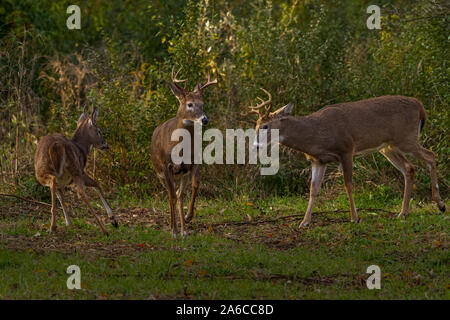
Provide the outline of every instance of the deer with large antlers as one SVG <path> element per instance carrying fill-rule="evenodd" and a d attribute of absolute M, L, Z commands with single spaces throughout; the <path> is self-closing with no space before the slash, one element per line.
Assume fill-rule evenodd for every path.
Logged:
<path fill-rule="evenodd" d="M 184 87 L 179 85 L 187 80 L 176 79 L 181 69 L 175 74 L 173 67 L 172 72 L 172 82 L 167 83 L 179 102 L 179 106 L 176 116 L 170 119 L 157 127 L 153 132 L 151 144 L 151 161 L 159 179 L 168 192 L 170 207 L 170 226 L 173 237 L 177 236 L 176 209 L 177 202 L 182 237 L 186 235 L 185 226 L 185 222 L 189 222 L 192 218 L 194 214 L 194 205 L 200 182 L 199 171 L 199 165 L 194 163 L 194 152 L 190 152 L 193 160 L 189 163 L 174 164 L 171 157 L 172 149 L 179 142 L 171 140 L 172 134 L 175 130 L 183 128 L 189 131 L 193 150 L 194 124 L 206 125 L 208 121 L 203 108 L 203 99 L 202 94 L 204 89 L 213 84 L 217 84 L 217 79 L 212 81 L 208 72 L 208 79 L 206 83 L 198 83 L 191 93 Z M 183 192 L 190 174 L 192 188 L 190 204 L 186 217 L 183 213 Z"/>
<path fill-rule="evenodd" d="M 403 174 L 405 183 L 402 207 L 399 217 L 405 217 L 408 213 L 410 200 L 414 182 L 414 165 L 406 159 L 405 155 L 409 155 L 426 163 L 430 174 L 432 186 L 432 198 L 436 203 L 441 211 L 445 213 L 445 206 L 440 196 L 437 178 L 435 156 L 433 152 L 421 146 L 418 141 L 418 136 L 425 124 L 426 114 L 422 104 L 418 99 L 402 96 L 385 96 L 358 101 L 329 105 L 308 116 L 291 116 L 294 105 L 291 103 L 271 113 L 272 101 L 270 94 L 262 89 L 270 98 L 265 101 L 260 98 L 261 102 L 258 106 L 251 106 L 246 114 L 255 113 L 259 116 L 256 125 L 257 137 L 254 143 L 254 148 L 264 147 L 258 139 L 258 129 L 267 130 L 269 136 L 271 129 L 279 129 L 279 143 L 302 152 L 312 163 L 312 174 L 309 203 L 303 220 L 299 227 L 306 226 L 310 223 L 313 205 L 323 179 L 327 164 L 331 162 L 340 162 L 343 170 L 344 184 L 350 204 L 351 221 L 355 222 L 359 220 L 352 193 L 352 179 L 353 157 L 367 154 L 379 151 L 384 156 Z"/>
<path fill-rule="evenodd" d="M 74 183 L 77 188 L 78 194 L 85 203 L 91 213 L 95 218 L 101 229 L 104 234 L 109 234 L 100 218 L 95 212 L 90 204 L 89 199 L 84 190 L 85 186 L 92 187 L 96 190 L 102 202 L 113 225 L 117 228 L 118 226 L 117 222 L 111 208 L 105 199 L 102 191 L 97 181 L 89 177 L 84 170 L 89 152 L 92 147 L 102 150 L 108 149 L 108 145 L 102 137 L 100 129 L 97 125 L 98 110 L 95 108 L 90 116 L 83 112 L 79 118 L 77 123 L 77 127 L 71 139 L 67 139 L 63 134 L 53 134 L 43 137 L 38 143 L 35 155 L 35 174 L 38 180 L 41 184 L 50 188 L 52 205 L 51 210 L 52 216 L 50 230 L 53 233 L 56 229 L 56 199 L 57 197 L 62 207 L 66 223 L 69 227 L 72 225 L 68 209 L 64 201 L 63 193 L 65 186 Z"/>

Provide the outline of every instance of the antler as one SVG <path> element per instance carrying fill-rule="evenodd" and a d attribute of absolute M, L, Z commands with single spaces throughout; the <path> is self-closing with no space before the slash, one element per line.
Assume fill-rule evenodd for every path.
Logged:
<path fill-rule="evenodd" d="M 208 70 L 208 78 L 206 83 L 205 84 L 201 84 L 201 83 L 197 86 L 198 90 L 198 91 L 202 91 L 203 90 L 207 87 L 211 85 L 216 84 L 218 83 L 217 78 L 215 80 L 211 81 L 210 73 Z"/>
<path fill-rule="evenodd" d="M 182 68 L 181 66 L 180 68 L 175 74 L 175 66 L 173 66 L 171 74 L 172 82 L 178 86 L 178 83 L 182 83 L 186 81 L 188 80 L 186 79 L 182 79 L 184 80 L 178 79 L 177 78 L 177 77 L 180 72 Z"/>
<path fill-rule="evenodd" d="M 268 116 L 272 107 L 272 97 L 270 93 L 266 90 L 263 88 L 260 89 L 265 92 L 268 96 L 269 100 L 263 100 L 262 98 L 258 97 L 257 98 L 262 102 L 256 106 L 252 106 L 252 105 L 247 108 L 251 109 L 246 113 L 241 113 L 242 116 L 246 116 L 253 113 L 257 113 L 260 118 Z M 260 109 L 266 106 L 264 115 L 261 114 Z"/>

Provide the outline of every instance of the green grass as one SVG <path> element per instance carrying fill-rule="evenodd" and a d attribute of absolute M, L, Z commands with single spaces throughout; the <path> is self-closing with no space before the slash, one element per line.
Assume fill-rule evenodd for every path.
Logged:
<path fill-rule="evenodd" d="M 400 210 L 401 196 L 382 187 L 371 191 L 355 192 L 357 207 L 375 210 L 359 210 L 362 223 L 352 224 L 347 210 L 348 204 L 344 193 L 320 196 L 310 225 L 307 229 L 297 229 L 302 216 L 278 218 L 303 213 L 307 205 L 306 196 L 264 199 L 263 201 L 235 200 L 199 200 L 196 215 L 185 239 L 172 239 L 168 227 L 168 204 L 164 201 L 151 199 L 144 202 L 121 200 L 111 201 L 117 213 L 120 226 L 116 231 L 108 224 L 111 236 L 105 237 L 82 206 L 74 211 L 73 217 L 74 227 L 69 230 L 63 223 L 62 212 L 55 235 L 47 233 L 50 215 L 32 205 L 22 204 L 9 200 L 0 204 L 7 209 L 0 213 L 0 298 L 9 299 L 219 299 L 449 299 L 448 214 L 437 214 L 438 210 L 430 204 L 413 201 L 411 213 L 406 220 L 397 219 L 394 214 Z M 380 266 L 382 274 L 381 290 L 369 290 L 366 286 L 366 268 L 373 264 Z M 68 290 L 66 268 L 73 263 L 81 268 L 82 290 Z"/>

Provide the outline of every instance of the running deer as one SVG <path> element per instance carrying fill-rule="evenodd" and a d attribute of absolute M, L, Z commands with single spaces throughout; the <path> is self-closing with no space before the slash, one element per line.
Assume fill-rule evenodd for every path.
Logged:
<path fill-rule="evenodd" d="M 176 116 L 170 119 L 156 128 L 153 133 L 151 144 L 151 159 L 153 167 L 160 181 L 167 190 L 169 196 L 170 210 L 170 227 L 174 238 L 177 234 L 176 212 L 176 207 L 177 201 L 182 236 L 186 236 L 185 226 L 185 222 L 189 222 L 192 218 L 194 214 L 194 204 L 200 182 L 199 171 L 199 165 L 194 163 L 194 152 L 191 152 L 192 160 L 188 163 L 174 164 L 171 157 L 172 148 L 180 142 L 171 140 L 172 133 L 177 129 L 185 128 L 191 134 L 192 150 L 194 141 L 194 124 L 206 125 L 208 121 L 203 109 L 203 100 L 202 96 L 203 90 L 209 86 L 217 83 L 217 79 L 212 81 L 208 72 L 208 78 L 206 83 L 199 83 L 192 92 L 187 91 L 185 87 L 178 85 L 186 80 L 176 79 L 181 69 L 175 74 L 173 67 L 171 75 L 172 82 L 167 83 L 179 102 L 179 107 Z M 186 185 L 186 180 L 190 174 L 192 187 L 190 205 L 186 217 L 183 213 L 183 192 Z"/>
<path fill-rule="evenodd" d="M 56 196 L 62 207 L 66 224 L 69 228 L 72 225 L 68 210 L 64 201 L 63 191 L 65 186 L 74 183 L 77 188 L 78 194 L 85 203 L 91 213 L 95 218 L 101 229 L 104 234 L 109 234 L 100 218 L 95 212 L 90 204 L 89 199 L 84 190 L 84 186 L 93 187 L 97 192 L 102 202 L 113 225 L 117 228 L 118 225 L 112 210 L 105 199 L 102 191 L 97 181 L 89 177 L 84 171 L 88 154 L 92 146 L 100 150 L 104 150 L 108 149 L 108 145 L 102 137 L 101 132 L 96 122 L 98 114 L 97 108 L 95 108 L 90 117 L 83 112 L 79 118 L 77 123 L 77 127 L 71 139 L 67 139 L 63 134 L 53 134 L 45 136 L 39 141 L 35 155 L 35 172 L 37 179 L 41 184 L 50 188 L 52 201 L 51 214 L 52 213 L 50 231 L 53 232 L 56 230 Z"/>
<path fill-rule="evenodd" d="M 252 113 L 259 114 L 255 130 L 266 129 L 270 135 L 270 129 L 279 129 L 279 143 L 302 152 L 312 163 L 312 174 L 309 203 L 303 220 L 299 227 L 306 226 L 310 223 L 313 205 L 323 179 L 327 164 L 331 162 L 340 162 L 343 170 L 344 184 L 350 203 L 351 215 L 351 221 L 355 222 L 359 220 L 352 194 L 352 179 L 353 157 L 367 154 L 379 151 L 384 156 L 403 174 L 405 183 L 402 207 L 399 217 L 407 216 L 414 180 L 414 166 L 406 159 L 405 155 L 410 155 L 426 163 L 431 177 L 432 189 L 432 198 L 436 203 L 441 211 L 445 213 L 445 206 L 440 196 L 437 180 L 435 156 L 433 152 L 421 146 L 418 141 L 418 136 L 425 124 L 426 114 L 422 104 L 418 99 L 402 96 L 384 96 L 353 102 L 341 103 L 327 106 L 308 116 L 291 116 L 294 105 L 291 103 L 271 113 L 272 103 L 270 93 L 262 89 L 270 98 L 265 101 L 260 98 L 261 103 L 255 107 L 251 106 L 245 115 Z M 256 138 L 254 142 L 254 147 L 264 147 Z"/>

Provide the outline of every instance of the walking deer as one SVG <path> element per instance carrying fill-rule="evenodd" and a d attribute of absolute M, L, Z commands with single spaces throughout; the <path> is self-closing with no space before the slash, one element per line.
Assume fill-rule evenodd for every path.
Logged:
<path fill-rule="evenodd" d="M 45 136 L 39 141 L 35 155 L 35 172 L 37 179 L 41 184 L 50 188 L 52 201 L 51 214 L 52 213 L 50 231 L 53 232 L 56 230 L 56 202 L 55 197 L 57 197 L 62 207 L 66 224 L 69 228 L 72 225 L 68 210 L 64 201 L 63 191 L 65 186 L 74 183 L 77 187 L 78 194 L 85 203 L 91 213 L 95 218 L 101 229 L 104 234 L 109 234 L 100 218 L 95 212 L 90 204 L 89 199 L 84 190 L 84 186 L 93 187 L 97 192 L 102 202 L 113 225 L 117 228 L 118 226 L 117 222 L 111 208 L 105 199 L 102 191 L 97 181 L 89 177 L 84 171 L 88 154 L 92 146 L 98 149 L 103 150 L 108 149 L 108 145 L 102 137 L 101 132 L 97 124 L 98 110 L 95 108 L 90 117 L 83 112 L 79 118 L 77 123 L 77 127 L 71 139 L 67 139 L 63 134 L 53 134 Z"/>
<path fill-rule="evenodd" d="M 174 238 L 177 234 L 176 213 L 175 215 L 177 201 L 182 236 L 186 236 L 185 226 L 185 222 L 189 222 L 192 218 L 194 214 L 194 204 L 200 182 L 199 171 L 199 165 L 194 163 L 194 152 L 190 152 L 193 160 L 189 163 L 174 164 L 171 157 L 172 149 L 179 141 L 171 141 L 172 133 L 177 129 L 183 128 L 189 131 L 192 137 L 194 137 L 194 124 L 198 123 L 202 125 L 207 125 L 208 121 L 203 109 L 203 100 L 202 96 L 203 90 L 209 86 L 217 83 L 217 79 L 212 81 L 208 72 L 208 78 L 206 83 L 198 83 L 192 92 L 187 91 L 185 87 L 181 87 L 179 84 L 186 81 L 177 79 L 178 73 L 182 70 L 180 69 L 175 75 L 173 67 L 171 76 L 172 82 L 167 83 L 179 102 L 179 107 L 176 116 L 170 119 L 157 127 L 153 132 L 151 144 L 151 159 L 153 167 L 160 181 L 167 190 L 169 196 L 170 210 L 170 227 Z M 192 187 L 190 205 L 186 217 L 183 213 L 183 193 L 189 173 L 190 174 Z M 193 145 L 194 139 L 191 139 L 192 145 L 191 150 L 194 150 Z"/>
<path fill-rule="evenodd" d="M 279 129 L 279 142 L 283 145 L 302 152 L 312 163 L 312 174 L 309 203 L 303 220 L 299 227 L 306 226 L 310 223 L 313 205 L 319 190 L 328 162 L 340 162 L 343 170 L 344 184 L 350 204 L 351 220 L 355 222 L 359 220 L 352 193 L 352 179 L 353 157 L 368 154 L 378 151 L 382 154 L 403 174 L 405 183 L 402 207 L 399 217 L 407 216 L 414 180 L 414 166 L 406 159 L 405 155 L 410 155 L 426 163 L 430 174 L 432 186 L 432 198 L 436 203 L 441 211 L 445 213 L 445 206 L 440 196 L 437 178 L 435 156 L 433 152 L 421 146 L 418 141 L 418 136 L 425 124 L 426 114 L 422 104 L 418 99 L 402 96 L 384 96 L 353 102 L 342 103 L 326 106 L 309 116 L 291 116 L 294 105 L 291 103 L 271 113 L 272 103 L 270 93 L 262 89 L 270 98 L 265 101 L 259 98 L 262 102 L 255 107 L 251 106 L 246 114 L 254 113 L 259 114 L 255 130 L 263 129 L 268 130 L 268 136 L 271 129 Z M 257 139 L 253 142 L 255 147 L 264 147 Z"/>

